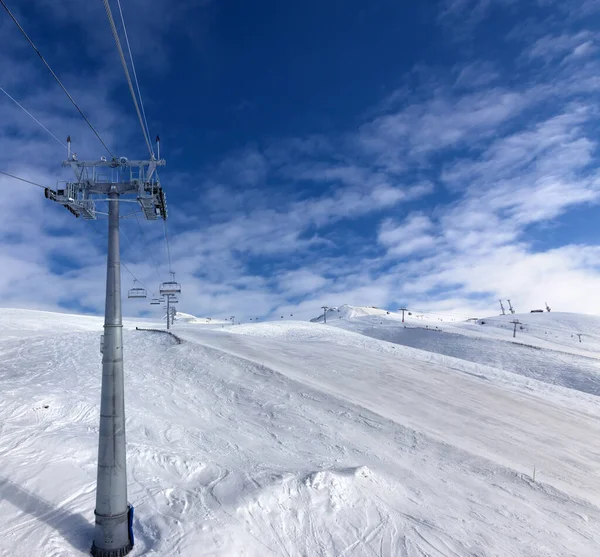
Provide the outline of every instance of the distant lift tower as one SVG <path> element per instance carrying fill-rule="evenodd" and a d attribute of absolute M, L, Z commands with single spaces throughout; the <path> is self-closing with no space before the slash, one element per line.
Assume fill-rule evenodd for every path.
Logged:
<path fill-rule="evenodd" d="M 509 309 L 511 314 L 515 314 L 515 311 L 511 303 L 510 299 L 507 299 L 508 305 L 509 305 Z"/>
<path fill-rule="evenodd" d="M 119 224 L 119 206 L 121 196 L 134 196 L 135 200 L 126 200 L 138 203 L 147 220 L 167 219 L 166 200 L 155 169 L 165 164 L 165 160 L 129 160 L 123 157 L 108 160 L 104 157 L 99 161 L 78 161 L 76 154 L 71 154 L 71 141 L 67 138 L 68 158 L 62 165 L 73 168 L 75 181 L 59 185 L 56 191 L 46 188 L 45 193 L 46 198 L 61 204 L 74 215 L 86 219 L 96 219 L 98 213 L 96 209 L 96 201 L 108 201 L 108 244 L 104 339 L 102 351 L 102 379 L 94 539 L 91 551 L 95 557 L 119 557 L 127 554 L 133 546 L 133 535 L 132 528 L 133 510 L 127 500 L 126 449 L 125 424 L 121 292 Z"/>
<path fill-rule="evenodd" d="M 502 315 L 506 315 L 504 306 L 503 305 L 501 298 L 499 301 L 502 313 Z"/>
<path fill-rule="evenodd" d="M 161 283 L 159 291 L 160 295 L 164 297 L 166 301 L 167 321 L 167 329 L 170 329 L 171 321 L 171 305 L 178 302 L 176 295 L 181 293 L 181 285 L 175 281 L 175 273 L 171 271 L 171 280 Z"/>
<path fill-rule="evenodd" d="M 171 325 L 174 324 L 174 321 L 176 313 L 176 308 L 172 305 L 169 309 L 169 313 L 166 313 L 164 319 L 170 320 Z M 166 312 L 167 310 L 166 306 L 162 307 Z"/>

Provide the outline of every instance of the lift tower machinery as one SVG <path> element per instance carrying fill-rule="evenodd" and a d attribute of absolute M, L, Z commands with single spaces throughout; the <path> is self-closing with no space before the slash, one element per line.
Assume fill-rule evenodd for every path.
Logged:
<path fill-rule="evenodd" d="M 166 165 L 164 160 L 153 156 L 150 160 L 129 160 L 123 156 L 107 160 L 104 156 L 98 161 L 80 161 L 72 151 L 70 137 L 67 141 L 68 155 L 63 167 L 71 167 L 75 175 L 75 182 L 60 183 L 56 190 L 45 189 L 46 198 L 61 204 L 75 216 L 95 220 L 100 213 L 96 208 L 97 201 L 106 201 L 108 205 L 108 249 L 104 333 L 102 351 L 102 378 L 94 541 L 91 552 L 95 557 L 119 557 L 127 554 L 133 546 L 132 520 L 134 512 L 127 500 L 126 452 L 121 292 L 119 223 L 119 204 L 126 201 L 138 204 L 147 220 L 167 219 L 166 199 L 157 174 L 157 167 Z"/>

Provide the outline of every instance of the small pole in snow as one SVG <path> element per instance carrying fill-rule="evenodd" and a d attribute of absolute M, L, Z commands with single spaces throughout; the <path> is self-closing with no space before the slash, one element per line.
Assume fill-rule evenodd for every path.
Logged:
<path fill-rule="evenodd" d="M 579 341 L 580 343 L 582 342 L 581 339 L 582 335 L 581 333 L 577 333 L 578 339 L 579 337 Z"/>
<path fill-rule="evenodd" d="M 512 324 L 514 324 L 513 338 L 517 337 L 516 336 L 516 331 L 517 325 L 519 325 L 521 324 L 520 321 L 516 320 L 511 321 Z"/>
<path fill-rule="evenodd" d="M 324 311 L 324 322 L 326 325 L 326 313 L 329 308 L 327 307 L 329 306 L 322 306 L 322 308 Z"/>
<path fill-rule="evenodd" d="M 402 323 L 404 323 L 405 319 L 404 313 L 405 313 L 406 310 L 407 312 L 407 308 L 403 307 L 398 309 L 400 310 L 399 311 L 403 312 L 402 313 Z"/>

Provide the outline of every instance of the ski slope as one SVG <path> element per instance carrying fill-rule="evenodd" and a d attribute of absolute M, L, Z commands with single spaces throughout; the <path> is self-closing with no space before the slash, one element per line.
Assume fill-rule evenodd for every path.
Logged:
<path fill-rule="evenodd" d="M 480 556 L 597 556 L 599 552 L 600 488 L 599 397 L 578 383 L 565 384 L 518 369 L 522 346 L 512 343 L 501 326 L 451 324 L 453 331 L 423 331 L 419 348 L 376 338 L 397 332 L 398 318 L 359 312 L 333 323 L 278 322 L 226 327 L 188 320 L 177 321 L 173 330 L 184 342 L 178 346 L 169 336 L 134 330 L 140 321 L 126 321 L 124 334 L 126 381 L 129 497 L 135 508 L 136 545 L 131 555 L 182 556 Z M 92 540 L 100 379 L 99 336 L 103 330 L 100 318 L 0 309 L 0 463 L 0 555 L 86 556 Z M 547 372 L 559 377 L 564 357 L 584 357 L 574 342 L 541 338 L 538 328 L 528 336 L 554 348 L 528 348 L 546 361 Z M 494 342 L 508 354 L 516 351 L 510 363 L 475 361 L 478 344 L 491 354 Z M 572 326 L 555 316 L 555 333 L 565 336 Z M 577 323 L 592 339 L 597 321 Z M 577 368 L 595 386 L 594 369 Z M 446 354 L 458 338 L 470 341 Z M 444 344 L 428 340 L 444 335 L 453 340 Z M 588 360 L 595 355 L 589 339 Z"/>
<path fill-rule="evenodd" d="M 479 319 L 475 322 L 445 322 L 437 318 L 432 319 L 406 315 L 404 324 L 400 315 L 370 308 L 355 308 L 344 306 L 340 310 L 329 313 L 328 324 L 334 327 L 356 332 L 374 338 L 464 360 L 595 395 L 600 395 L 600 317 L 563 313 L 527 314 Z M 513 339 L 514 327 L 511 321 L 519 319 L 516 337 Z M 577 335 L 581 331 L 585 331 L 581 336 L 581 343 Z M 322 317 L 314 321 L 322 323 Z"/>

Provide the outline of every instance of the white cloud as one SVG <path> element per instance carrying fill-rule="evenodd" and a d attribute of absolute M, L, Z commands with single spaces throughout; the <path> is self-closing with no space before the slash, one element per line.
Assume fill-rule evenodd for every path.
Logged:
<path fill-rule="evenodd" d="M 505 9 L 513 4 L 517 3 L 517 0 L 442 0 L 439 20 L 442 24 L 453 25 L 455 29 L 458 27 L 462 30 L 469 28 L 478 24 L 490 15 L 491 11 L 495 8 Z"/>
<path fill-rule="evenodd" d="M 547 300 L 555 309 L 600 312 L 595 292 L 600 280 L 600 249 L 592 236 L 589 245 L 571 245 L 567 238 L 550 248 L 537 248 L 531 226 L 558 226 L 558 219 L 574 207 L 597 204 L 600 194 L 599 176 L 595 167 L 597 114 L 592 100 L 600 87 L 599 71 L 593 56 L 596 38 L 588 32 L 565 33 L 541 37 L 524 51 L 521 62 L 537 69 L 531 77 L 525 71 L 513 85 L 502 81 L 503 71 L 493 63 L 474 60 L 453 68 L 447 77 L 431 75 L 425 92 L 404 87 L 378 106 L 358 129 L 336 134 L 274 139 L 266 145 L 250 145 L 228 154 L 195 175 L 169 178 L 199 183 L 198 200 L 170 205 L 173 267 L 184 286 L 181 310 L 212 316 L 316 315 L 320 305 L 359 304 L 386 306 L 404 302 L 424 309 L 494 311 L 497 297 L 508 297 L 525 312 Z M 72 304 L 103 311 L 105 223 L 81 223 L 61 208 L 44 200 L 41 191 L 0 178 L 0 188 L 20 195 L 6 195 L 0 210 L 0 267 L 0 304 L 50 308 Z M 102 154 L 98 142 L 35 64 L 15 64 L 9 51 L 0 57 L 6 87 L 60 137 L 72 134 L 78 150 L 94 158 Z M 58 165 L 64 153 L 15 107 L 0 98 L 0 168 L 48 185 L 65 176 Z M 139 131 L 129 109 L 114 105 L 113 93 L 123 76 L 103 69 L 95 76 L 65 76 L 71 90 L 109 143 L 125 150 L 140 144 Z M 160 280 L 136 223 L 124 221 L 123 227 L 133 246 L 123 241 L 123 260 L 149 289 Z M 446 3 L 446 17 L 479 22 L 504 2 L 457 0 Z M 164 274 L 165 260 L 160 223 L 141 223 L 150 247 Z M 100 51 L 113 52 L 109 33 L 93 29 Z M 141 307 L 125 300 L 125 313 L 137 313 Z M 94 20 L 95 7 L 81 14 L 82 21 Z M 131 285 L 131 277 L 123 272 L 123 290 Z M 156 44 L 164 46 L 166 33 L 160 32 Z M 418 211 L 410 203 L 427 200 Z M 149 34 L 135 47 L 144 50 Z M 352 230 L 354 221 L 361 222 L 355 237 Z"/>
<path fill-rule="evenodd" d="M 498 127 L 516 117 L 531 103 L 532 99 L 521 93 L 499 88 L 491 88 L 486 90 L 469 93 L 461 96 L 451 97 L 444 91 L 436 91 L 434 97 L 426 101 L 413 104 L 396 112 L 381 116 L 362 126 L 356 138 L 357 146 L 366 154 L 372 157 L 376 165 L 393 172 L 402 172 L 416 160 L 421 161 L 435 151 L 447 148 L 458 148 L 473 140 L 480 141 L 495 134 Z"/>
<path fill-rule="evenodd" d="M 469 89 L 477 89 L 495 82 L 499 79 L 499 72 L 493 63 L 489 61 L 482 61 L 478 60 L 466 65 L 461 65 L 454 68 L 454 72 L 458 74 L 454 83 L 454 88 Z"/>
<path fill-rule="evenodd" d="M 515 177 L 531 171 L 543 176 L 556 169 L 564 174 L 581 168 L 589 163 L 595 145 L 585 136 L 582 126 L 591 116 L 590 107 L 573 104 L 568 111 L 538 123 L 531 129 L 522 130 L 493 141 L 476 160 L 464 158 L 446 166 L 442 175 L 444 181 L 456 188 L 475 187 L 480 189 L 482 182 L 488 183 Z"/>
<path fill-rule="evenodd" d="M 567 33 L 563 33 L 559 35 L 546 35 L 536 40 L 530 48 L 525 52 L 530 60 L 539 59 L 548 62 L 557 58 L 563 58 L 568 55 L 575 55 L 575 57 L 580 57 L 591 53 L 594 49 L 592 38 L 593 34 L 588 31 L 581 31 L 573 34 Z"/>
<path fill-rule="evenodd" d="M 309 294 L 313 295 L 316 291 L 321 289 L 331 281 L 321 275 L 306 269 L 300 269 L 298 270 L 284 272 L 278 279 L 278 283 L 280 288 L 287 296 L 291 296 Z"/>
<path fill-rule="evenodd" d="M 387 248 L 388 255 L 399 256 L 399 257 L 418 254 L 432 250 L 436 245 L 436 237 L 432 234 L 434 227 L 432 222 L 426 215 L 416 213 L 408 216 L 406 220 L 399 224 L 390 219 L 384 220 L 380 227 L 378 238 L 379 243 Z"/>

